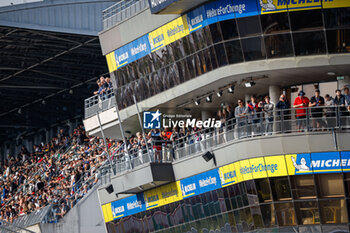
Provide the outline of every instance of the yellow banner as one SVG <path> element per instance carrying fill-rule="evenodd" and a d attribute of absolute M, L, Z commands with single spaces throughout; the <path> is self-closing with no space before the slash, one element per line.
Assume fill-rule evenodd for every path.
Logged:
<path fill-rule="evenodd" d="M 102 210 L 104 217 L 105 222 L 109 222 L 113 220 L 113 215 L 111 207 L 111 203 L 109 203 L 101 206 L 102 208 Z"/>
<path fill-rule="evenodd" d="M 262 14 L 268 14 L 273 13 L 286 12 L 287 10 L 288 4 L 289 3 L 285 2 L 289 0 L 284 1 L 284 0 L 280 1 L 282 0 L 257 0 L 260 5 L 261 13 Z"/>
<path fill-rule="evenodd" d="M 281 156 L 272 156 L 264 157 L 266 170 L 267 172 L 268 177 L 287 176 L 287 169 L 284 155 L 279 155 Z"/>
<path fill-rule="evenodd" d="M 265 178 L 267 177 L 266 166 L 265 167 L 265 162 L 263 157 L 258 157 L 260 158 L 249 159 L 250 163 L 252 172 L 252 175 L 254 179 Z"/>
<path fill-rule="evenodd" d="M 222 187 L 227 187 L 225 186 L 231 185 L 235 183 L 237 183 L 237 176 L 234 164 L 230 164 L 219 168 L 219 173 L 221 181 Z"/>
<path fill-rule="evenodd" d="M 251 169 L 249 159 L 245 160 L 240 161 L 240 172 L 242 175 L 244 181 L 250 180 L 254 178 L 252 176 Z"/>
<path fill-rule="evenodd" d="M 350 1 L 348 0 L 323 0 L 323 8 L 333 8 L 346 7 L 350 7 Z"/>
<path fill-rule="evenodd" d="M 185 15 L 174 20 L 155 30 L 149 33 L 149 40 L 152 52 L 157 50 L 189 34 L 189 32 L 186 15 L 185 17 Z"/>
<path fill-rule="evenodd" d="M 236 162 L 232 164 L 234 165 L 237 177 L 237 182 L 241 182 L 244 181 L 243 176 L 241 173 L 240 166 L 240 162 Z"/>
<path fill-rule="evenodd" d="M 150 190 L 145 192 L 144 195 L 146 205 L 146 209 L 150 209 L 169 204 L 177 201 L 182 200 L 182 194 L 180 185 L 180 181 L 178 181 Z"/>
<path fill-rule="evenodd" d="M 114 51 L 106 55 L 107 65 L 108 63 L 108 68 L 110 73 L 115 71 L 116 69 L 117 71 L 117 65 L 116 63 Z"/>

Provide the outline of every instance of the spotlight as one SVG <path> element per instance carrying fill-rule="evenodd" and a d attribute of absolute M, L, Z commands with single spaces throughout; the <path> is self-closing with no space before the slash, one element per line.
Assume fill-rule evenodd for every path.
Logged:
<path fill-rule="evenodd" d="M 231 85 L 228 89 L 228 93 L 229 93 L 233 94 L 234 92 L 234 85 Z"/>
<path fill-rule="evenodd" d="M 214 154 L 208 151 L 202 156 L 205 161 L 208 162 L 212 159 L 213 159 L 214 164 L 216 167 L 216 159 Z"/>
<path fill-rule="evenodd" d="M 334 72 L 328 72 L 327 74 L 330 76 L 335 76 L 337 74 Z"/>
<path fill-rule="evenodd" d="M 47 104 L 45 103 L 47 102 L 43 99 L 41 103 L 43 105 Z"/>
<path fill-rule="evenodd" d="M 249 88 L 255 85 L 256 83 L 253 81 L 249 81 L 251 82 L 246 82 L 245 85 L 245 87 Z"/>
<path fill-rule="evenodd" d="M 109 185 L 109 186 L 105 188 L 108 194 L 110 194 L 114 192 L 114 190 L 113 185 Z"/>
<path fill-rule="evenodd" d="M 217 96 L 220 97 L 223 95 L 223 91 L 221 90 L 220 89 L 217 93 Z"/>
<path fill-rule="evenodd" d="M 197 106 L 200 105 L 200 99 L 199 99 L 195 101 L 195 105 Z"/>
<path fill-rule="evenodd" d="M 70 89 L 69 92 L 69 94 L 73 95 L 72 94 L 74 93 L 72 89 Z"/>
<path fill-rule="evenodd" d="M 210 103 L 211 101 L 212 103 L 212 95 L 208 95 L 206 98 L 206 102 Z"/>
<path fill-rule="evenodd" d="M 22 111 L 20 107 L 17 112 L 18 114 L 22 114 Z"/>

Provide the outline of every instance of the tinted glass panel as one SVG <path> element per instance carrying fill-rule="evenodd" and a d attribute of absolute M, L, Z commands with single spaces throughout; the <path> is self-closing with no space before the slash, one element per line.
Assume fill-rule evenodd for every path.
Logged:
<path fill-rule="evenodd" d="M 316 176 L 316 177 L 318 181 L 318 185 L 317 185 L 320 197 L 340 197 L 344 196 L 344 190 L 343 179 L 342 174 L 321 174 Z"/>
<path fill-rule="evenodd" d="M 253 16 L 249 17 L 241 18 L 237 19 L 237 20 L 239 31 L 241 37 L 250 36 L 256 35 L 261 33 L 261 29 L 259 17 L 257 16 Z"/>
<path fill-rule="evenodd" d="M 313 201 L 305 201 L 301 202 L 295 202 L 295 207 L 298 224 L 302 225 L 315 224 L 319 224 L 320 222 L 320 218 L 318 206 L 317 202 Z"/>
<path fill-rule="evenodd" d="M 216 23 L 209 25 L 209 26 L 211 34 L 211 37 L 213 41 L 213 43 L 216 43 L 222 41 L 222 37 L 220 28 L 218 23 Z"/>
<path fill-rule="evenodd" d="M 220 44 L 215 45 L 215 51 L 217 58 L 218 64 L 220 67 L 228 64 L 226 56 L 224 47 L 222 43 Z"/>
<path fill-rule="evenodd" d="M 294 31 L 306 29 L 314 29 L 321 28 L 323 25 L 322 19 L 322 15 L 320 10 L 303 10 L 305 11 L 300 11 L 290 12 L 291 29 Z"/>
<path fill-rule="evenodd" d="M 346 204 L 345 200 L 328 200 L 324 201 L 319 201 L 321 216 L 321 222 L 324 224 L 345 223 L 349 222 L 348 221 L 346 206 Z"/>
<path fill-rule="evenodd" d="M 333 28 L 346 27 L 350 27 L 350 8 L 340 8 L 336 9 L 325 9 L 324 12 L 324 16 L 325 24 L 326 28 Z"/>
<path fill-rule="evenodd" d="M 242 53 L 241 44 L 239 40 L 235 40 L 235 41 L 226 42 L 225 44 L 226 54 L 227 52 L 228 62 L 231 64 L 241 62 L 243 61 L 243 57 Z"/>
<path fill-rule="evenodd" d="M 315 32 L 295 33 L 294 32 L 293 37 L 295 48 L 295 54 L 298 56 L 310 55 L 315 54 L 323 54 L 326 52 L 325 43 L 324 32 L 322 31 L 319 31 Z"/>
<path fill-rule="evenodd" d="M 242 47 L 244 55 L 245 60 L 248 61 L 256 60 L 265 58 L 265 51 L 264 44 L 261 38 L 262 37 L 254 37 L 256 38 L 242 39 Z"/>
<path fill-rule="evenodd" d="M 275 215 L 274 206 L 275 205 L 269 204 L 265 204 L 267 205 L 262 205 L 260 206 L 263 219 L 264 224 L 266 228 L 272 227 L 277 225 L 277 220 Z"/>
<path fill-rule="evenodd" d="M 289 34 L 280 34 L 282 35 L 277 35 L 267 36 L 264 38 L 267 56 L 269 58 L 276 58 L 280 57 L 293 56 L 293 50 L 292 46 L 291 35 Z"/>
<path fill-rule="evenodd" d="M 289 182 L 287 177 L 279 177 L 277 178 L 271 178 L 270 181 L 271 188 L 273 195 L 273 197 L 275 201 L 281 200 L 287 200 L 291 199 L 291 196 Z"/>
<path fill-rule="evenodd" d="M 270 202 L 272 201 L 272 197 L 271 193 L 268 179 L 267 178 L 265 179 L 261 179 L 255 180 L 257 192 L 258 194 L 259 202 Z"/>
<path fill-rule="evenodd" d="M 278 13 L 276 14 L 269 14 L 261 15 L 260 18 L 261 18 L 262 30 L 264 34 L 268 34 L 272 33 L 289 31 L 290 29 L 290 27 L 287 13 Z"/>
<path fill-rule="evenodd" d="M 236 20 L 234 19 L 230 20 L 228 20 L 220 22 L 221 30 L 223 35 L 223 39 L 226 40 L 227 40 L 239 37 L 238 36 L 238 32 L 236 22 Z"/>
<path fill-rule="evenodd" d="M 315 185 L 314 178 L 312 175 L 303 175 L 299 176 L 291 176 L 290 179 L 291 179 L 292 191 L 294 199 L 312 198 L 316 198 L 316 189 Z"/>
<path fill-rule="evenodd" d="M 342 30 L 329 30 L 326 32 L 327 38 L 328 52 L 331 53 L 346 53 L 350 52 L 350 31 L 349 29 L 346 29 Z"/>
<path fill-rule="evenodd" d="M 283 203 L 275 204 L 275 209 L 278 222 L 278 225 L 281 226 L 285 226 L 296 225 L 294 207 L 293 209 L 293 205 L 290 201 L 289 203 Z"/>

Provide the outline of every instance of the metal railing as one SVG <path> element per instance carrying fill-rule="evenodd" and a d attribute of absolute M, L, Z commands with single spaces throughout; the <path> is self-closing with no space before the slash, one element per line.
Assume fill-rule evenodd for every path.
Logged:
<path fill-rule="evenodd" d="M 104 111 L 116 105 L 116 99 L 111 97 L 114 97 L 114 93 L 113 90 L 108 90 L 102 94 L 98 94 L 88 98 L 89 99 L 85 99 L 84 104 L 85 108 L 85 119 L 94 115 L 99 111 Z"/>
<path fill-rule="evenodd" d="M 103 19 L 103 29 L 105 30 L 109 28 L 110 28 L 118 23 L 123 21 L 132 16 L 145 9 L 149 7 L 148 0 L 122 0 L 102 11 Z"/>

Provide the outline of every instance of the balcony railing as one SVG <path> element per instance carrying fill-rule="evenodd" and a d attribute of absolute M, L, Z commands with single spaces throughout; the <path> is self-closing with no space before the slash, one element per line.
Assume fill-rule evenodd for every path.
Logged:
<path fill-rule="evenodd" d="M 102 12 L 103 16 L 103 29 L 105 30 L 110 28 L 118 23 L 123 21 L 143 10 L 149 7 L 148 0 L 122 0 L 113 5 L 106 9 Z"/>
<path fill-rule="evenodd" d="M 98 94 L 88 98 L 84 100 L 85 112 L 85 119 L 94 115 L 96 115 L 97 112 L 101 111 L 101 112 L 109 109 L 114 106 L 115 106 L 116 102 L 116 99 L 114 98 L 114 94 L 113 90 L 108 90 L 102 94 Z"/>
<path fill-rule="evenodd" d="M 113 155 L 113 168 L 117 174 L 127 172 L 141 165 L 151 162 L 169 162 L 191 156 L 197 153 L 201 153 L 219 145 L 259 137 L 268 137 L 274 135 L 278 135 L 294 133 L 310 133 L 322 131 L 327 131 L 332 132 L 335 130 L 350 131 L 350 112 L 344 107 L 339 107 L 331 106 L 329 107 L 318 107 L 299 109 L 297 111 L 305 110 L 305 113 L 297 113 L 295 109 L 287 109 L 272 111 L 268 113 L 262 112 L 252 115 L 248 114 L 239 118 L 230 119 L 223 124 L 221 128 L 208 128 L 200 130 L 196 130 L 194 133 L 180 132 L 183 136 L 179 136 L 169 141 L 162 141 L 156 151 L 152 145 L 155 143 L 150 139 L 143 147 L 128 153 L 124 152 Z M 121 144 L 121 148 L 125 147 Z"/>

